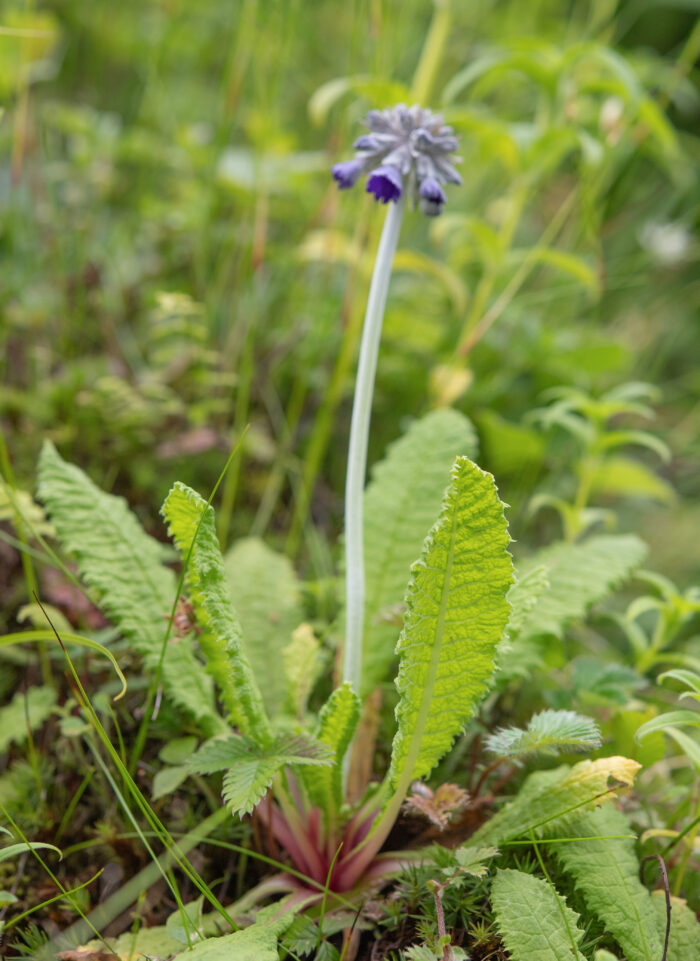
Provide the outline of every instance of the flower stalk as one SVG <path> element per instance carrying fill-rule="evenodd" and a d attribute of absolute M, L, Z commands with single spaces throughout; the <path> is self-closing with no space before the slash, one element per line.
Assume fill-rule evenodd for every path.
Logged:
<path fill-rule="evenodd" d="M 342 677 L 358 695 L 361 689 L 362 651 L 365 597 L 363 525 L 363 500 L 371 410 L 382 325 L 391 273 L 407 192 L 413 204 L 429 217 L 439 216 L 447 200 L 442 184 L 462 182 L 454 166 L 457 143 L 452 127 L 444 124 L 442 117 L 416 105 L 410 107 L 400 104 L 390 109 L 369 111 L 365 122 L 369 132 L 355 141 L 355 158 L 333 165 L 332 174 L 341 190 L 352 188 L 362 176 L 366 174 L 366 189 L 377 201 L 389 206 L 379 245 L 372 278 L 363 329 L 352 413 L 346 482 L 345 515 L 346 627 Z"/>
<path fill-rule="evenodd" d="M 351 684 L 355 692 L 360 692 L 365 592 L 363 518 L 363 495 L 365 480 L 371 410 L 381 332 L 393 262 L 397 246 L 405 200 L 401 197 L 389 205 L 379 245 L 371 282 L 363 329 L 352 413 L 346 481 L 345 506 L 346 630 L 343 663 L 343 680 Z"/>

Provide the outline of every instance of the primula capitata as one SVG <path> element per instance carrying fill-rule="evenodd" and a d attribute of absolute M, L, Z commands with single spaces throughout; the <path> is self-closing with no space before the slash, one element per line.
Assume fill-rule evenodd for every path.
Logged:
<path fill-rule="evenodd" d="M 342 190 L 353 186 L 362 174 L 368 174 L 366 191 L 374 194 L 376 200 L 386 203 L 390 201 L 397 202 L 406 189 L 414 202 L 427 216 L 437 216 L 448 199 L 441 185 L 448 183 L 461 184 L 461 178 L 453 165 L 459 158 L 451 156 L 458 146 L 452 127 L 444 124 L 442 116 L 416 105 L 410 107 L 400 104 L 387 110 L 368 112 L 365 122 L 370 132 L 357 139 L 354 145 L 356 153 L 354 160 L 338 163 L 332 169 L 332 175 Z"/>
<path fill-rule="evenodd" d="M 331 172 L 340 189 L 352 187 L 363 174 L 367 174 L 366 190 L 382 203 L 390 204 L 376 256 L 363 329 L 352 413 L 346 482 L 345 517 L 346 625 L 342 679 L 350 683 L 355 692 L 360 692 L 365 595 L 363 524 L 363 497 L 372 401 L 380 337 L 392 266 L 398 240 L 406 192 L 427 216 L 437 216 L 447 201 L 442 185 L 448 182 L 459 184 L 461 179 L 452 162 L 458 159 L 452 156 L 458 145 L 452 128 L 444 124 L 442 117 L 418 106 L 398 105 L 385 111 L 369 111 L 365 121 L 369 132 L 355 140 L 355 159 L 336 164 Z"/>

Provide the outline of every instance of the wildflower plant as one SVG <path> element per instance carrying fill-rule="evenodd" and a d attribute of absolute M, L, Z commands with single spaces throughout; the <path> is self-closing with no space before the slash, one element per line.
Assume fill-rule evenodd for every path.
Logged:
<path fill-rule="evenodd" d="M 290 639 L 281 634 L 266 658 L 250 656 L 260 636 L 246 637 L 234 605 L 226 560 L 220 553 L 213 508 L 192 489 L 178 482 L 168 495 L 161 511 L 183 562 L 184 574 L 177 588 L 161 546 L 143 532 L 122 501 L 100 492 L 80 470 L 64 462 L 48 442 L 41 454 L 39 494 L 61 539 L 75 556 L 82 578 L 94 587 L 109 615 L 161 678 L 165 694 L 190 717 L 205 739 L 183 766 L 194 775 L 222 774 L 225 806 L 237 817 L 252 813 L 286 856 L 286 866 L 245 895 L 232 913 L 247 913 L 271 896 L 288 895 L 287 911 L 353 905 L 421 854 L 382 850 L 407 798 L 445 756 L 489 690 L 506 635 L 516 635 L 544 587 L 522 579 L 515 585 L 504 508 L 492 479 L 462 453 L 475 447 L 470 422 L 453 410 L 434 411 L 412 428 L 378 467 L 366 494 L 364 488 L 370 410 L 382 318 L 406 191 L 421 201 L 442 205 L 442 195 L 424 196 L 433 186 L 457 179 L 447 155 L 457 145 L 448 127 L 427 111 L 398 107 L 368 119 L 373 142 L 361 140 L 358 149 L 371 192 L 389 205 L 371 286 L 359 365 L 349 453 L 346 522 L 347 624 L 343 680 L 314 717 L 307 708 L 314 675 L 315 638 L 311 629 L 295 631 L 290 645 L 310 667 L 303 678 L 286 649 Z M 348 801 L 344 788 L 344 761 L 354 738 L 368 686 L 365 674 L 382 681 L 394 659 L 398 655 L 396 726 L 387 773 L 379 784 L 365 784 L 359 800 Z M 393 582 L 397 555 L 402 578 L 414 559 L 389 655 L 363 645 L 365 560 L 385 550 L 381 579 Z M 163 637 L 163 611 L 175 610 L 181 589 L 188 595 L 194 622 L 190 636 Z M 465 796 L 445 797 L 447 785 L 431 799 L 445 818 L 469 802 Z M 601 760 L 591 797 L 600 798 L 611 770 L 617 773 L 621 760 Z M 365 552 L 363 503 L 366 499 L 375 537 L 389 546 Z M 280 696 L 269 697 L 270 664 L 279 664 L 285 674 Z M 438 517 L 423 540 L 424 526 L 415 542 L 414 514 L 425 524 Z M 381 607 L 401 602 L 401 585 L 397 597 L 381 597 Z"/>

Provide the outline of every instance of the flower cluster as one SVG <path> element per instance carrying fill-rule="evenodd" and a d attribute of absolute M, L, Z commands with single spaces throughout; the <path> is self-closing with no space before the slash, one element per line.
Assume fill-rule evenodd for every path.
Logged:
<path fill-rule="evenodd" d="M 458 142 L 451 127 L 444 124 L 441 116 L 415 105 L 410 107 L 401 104 L 382 111 L 370 111 L 365 122 L 370 132 L 358 138 L 354 145 L 356 154 L 353 160 L 335 164 L 331 173 L 341 189 L 352 187 L 362 174 L 369 173 L 366 189 L 382 202 L 397 201 L 406 187 L 422 211 L 429 216 L 439 216 L 447 198 L 441 185 L 448 182 L 458 184 L 463 181 L 452 164 L 460 159 L 449 156 L 458 148 Z"/>

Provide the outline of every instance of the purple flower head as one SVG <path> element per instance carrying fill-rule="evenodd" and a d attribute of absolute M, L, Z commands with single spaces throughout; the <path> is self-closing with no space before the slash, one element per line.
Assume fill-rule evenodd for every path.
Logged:
<path fill-rule="evenodd" d="M 402 180 L 401 175 L 395 166 L 385 165 L 373 170 L 367 181 L 366 191 L 370 193 L 374 194 L 376 200 L 385 204 L 389 201 L 397 201 L 400 197 L 402 193 Z"/>
<path fill-rule="evenodd" d="M 460 159 L 452 156 L 458 145 L 453 129 L 443 123 L 442 117 L 417 106 L 408 107 L 401 104 L 386 110 L 369 112 L 365 122 L 370 133 L 361 136 L 353 145 L 356 151 L 355 160 L 335 165 L 333 175 L 341 188 L 352 186 L 361 174 L 368 174 L 367 190 L 383 203 L 399 200 L 405 187 L 416 205 L 428 216 L 436 216 L 441 212 L 447 198 L 442 185 L 448 183 L 461 184 L 461 178 L 453 164 Z"/>
<path fill-rule="evenodd" d="M 331 171 L 333 177 L 338 184 L 340 189 L 346 189 L 353 186 L 363 171 L 363 164 L 358 160 L 352 160 L 338 163 L 333 166 Z"/>
<path fill-rule="evenodd" d="M 430 177 L 426 177 L 421 183 L 419 188 L 420 204 L 422 212 L 429 216 L 438 216 L 442 211 L 442 207 L 446 203 L 447 198 L 445 193 L 437 179 Z"/>

